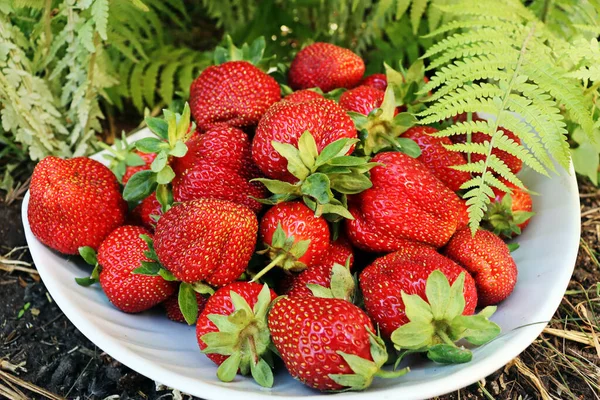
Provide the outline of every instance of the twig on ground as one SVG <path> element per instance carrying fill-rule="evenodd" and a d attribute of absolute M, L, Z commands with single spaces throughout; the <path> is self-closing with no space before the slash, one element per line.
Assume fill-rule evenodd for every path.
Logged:
<path fill-rule="evenodd" d="M 57 395 L 37 386 L 32 384 L 4 371 L 0 371 L 0 380 L 13 388 L 13 384 L 30 391 L 38 394 L 47 398 L 51 400 L 64 400 L 64 398 Z M 22 398 L 26 399 L 28 398 L 21 392 L 24 397 Z M 0 387 L 0 394 L 2 389 Z"/>

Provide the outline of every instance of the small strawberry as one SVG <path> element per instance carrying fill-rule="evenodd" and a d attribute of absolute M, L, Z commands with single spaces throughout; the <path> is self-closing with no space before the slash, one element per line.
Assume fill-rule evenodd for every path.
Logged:
<path fill-rule="evenodd" d="M 165 309 L 166 314 L 169 319 L 175 322 L 187 323 L 186 322 L 185 318 L 180 308 L 178 297 L 178 294 L 174 294 L 162 303 Z M 201 313 L 206 305 L 207 299 L 206 297 L 199 293 L 195 292 L 196 302 L 197 300 L 198 311 Z"/>
<path fill-rule="evenodd" d="M 451 140 L 446 137 L 436 137 L 432 135 L 438 130 L 434 128 L 423 126 L 417 126 L 409 129 L 401 135 L 404 137 L 414 140 L 419 146 L 421 150 L 421 154 L 417 159 L 428 167 L 438 179 L 454 192 L 458 191 L 464 183 L 470 180 L 471 176 L 468 172 L 456 170 L 450 167 L 465 165 L 466 161 L 461 153 L 448 150 L 443 146 L 452 144 Z"/>
<path fill-rule="evenodd" d="M 193 82 L 190 89 L 190 104 L 192 115 L 201 131 L 206 131 L 220 124 L 224 124 L 236 127 L 246 127 L 255 126 L 269 107 L 274 103 L 280 100 L 280 87 L 274 79 L 253 65 L 245 61 L 230 61 L 222 64 L 208 67 Z"/>
<path fill-rule="evenodd" d="M 113 231 L 102 243 L 98 249 L 97 260 L 101 268 L 99 279 L 100 285 L 111 303 L 124 312 L 135 313 L 149 309 L 169 298 L 176 290 L 178 284 L 166 280 L 161 276 L 149 276 L 132 273 L 138 268 L 142 267 L 142 262 L 153 262 L 145 255 L 149 247 L 141 235 L 151 236 L 150 232 L 141 227 L 129 226 L 121 226 Z"/>
<path fill-rule="evenodd" d="M 121 181 L 124 186 L 132 176 L 139 171 L 146 170 L 150 169 L 150 166 L 156 157 L 156 153 L 143 153 L 137 150 L 136 149 L 133 153 L 140 157 L 144 163 L 143 165 L 127 166 L 124 174 Z"/>
<path fill-rule="evenodd" d="M 387 79 L 385 74 L 381 73 L 378 73 L 367 76 L 360 82 L 360 85 L 368 86 L 383 91 L 387 90 Z"/>
<path fill-rule="evenodd" d="M 131 211 L 130 217 L 131 216 L 133 224 L 141 226 L 152 232 L 155 230 L 157 220 L 162 214 L 162 206 L 158 201 L 154 192 L 151 195 L 147 197 Z"/>
<path fill-rule="evenodd" d="M 385 92 L 372 87 L 363 85 L 347 91 L 342 94 L 340 98 L 339 105 L 346 110 L 359 113 L 366 116 L 374 110 L 380 107 L 384 98 Z"/>
<path fill-rule="evenodd" d="M 461 203 L 461 199 L 432 174 L 422 163 L 403 153 L 397 152 L 385 152 L 373 157 L 372 162 L 381 163 L 370 171 L 373 186 L 359 194 L 353 200 L 356 204 L 362 220 L 360 226 L 364 229 L 383 233 L 386 237 L 423 243 L 438 247 L 443 246 L 455 232 L 458 225 Z M 360 234 L 348 233 L 355 246 L 365 249 L 369 249 L 369 241 L 361 243 L 357 240 L 365 236 Z M 371 251 L 379 251 L 374 247 Z"/>
<path fill-rule="evenodd" d="M 465 228 L 455 234 L 445 248 L 444 254 L 462 266 L 474 276 L 478 294 L 478 306 L 482 307 L 499 303 L 508 297 L 514 289 L 517 279 L 517 267 L 506 244 L 497 236 L 488 231 L 478 230 L 473 237 L 470 228 Z"/>
<path fill-rule="evenodd" d="M 270 333 L 267 327 L 267 312 L 272 301 L 276 298 L 276 294 L 265 285 L 248 282 L 234 282 L 217 290 L 208 300 L 204 309 L 197 320 L 196 333 L 200 349 L 214 362 L 218 365 L 217 375 L 223 382 L 231 382 L 239 371 L 243 375 L 251 374 L 258 384 L 265 387 L 271 387 L 273 383 L 273 374 L 271 368 L 265 359 L 270 357 Z"/>
<path fill-rule="evenodd" d="M 530 194 L 509 182 L 503 182 L 510 188 L 513 193 L 505 193 L 493 187 L 495 197 L 488 207 L 484 219 L 484 226 L 506 240 L 521 234 L 523 229 L 529 224 L 531 218 L 534 214 L 532 211 L 532 200 Z"/>
<path fill-rule="evenodd" d="M 267 177 L 294 183 L 298 180 L 288 169 L 288 161 L 273 147 L 273 142 L 298 146 L 299 139 L 304 132 L 309 131 L 313 136 L 318 151 L 322 151 L 329 144 L 339 139 L 346 138 L 356 138 L 356 130 L 352 121 L 340 106 L 330 100 L 319 99 L 300 103 L 286 101 L 275 104 L 266 113 L 258 125 L 252 145 L 252 155 L 256 164 Z"/>
<path fill-rule="evenodd" d="M 210 285 L 221 287 L 237 279 L 244 271 L 254 251 L 258 226 L 256 216 L 247 207 L 224 200 L 212 199 L 200 199 L 175 205 L 160 218 L 156 226 L 154 248 L 162 265 L 181 281 L 189 283 L 204 281 Z"/>
<path fill-rule="evenodd" d="M 322 94 L 314 90 L 304 89 L 305 90 L 300 90 L 287 95 L 283 99 L 284 101 L 297 102 L 302 102 L 309 101 L 317 99 L 323 99 L 324 97 Z"/>
<path fill-rule="evenodd" d="M 405 306 L 401 293 L 417 294 L 426 300 L 426 281 L 433 270 L 439 270 L 453 283 L 465 270 L 453 261 L 439 254 L 434 248 L 421 244 L 415 243 L 411 244 L 407 243 L 398 251 L 377 259 L 360 274 L 359 281 L 367 313 L 378 326 L 383 337 L 388 339 L 393 331 L 410 321 L 405 312 Z M 464 314 L 468 315 L 473 313 L 477 304 L 477 293 L 475 287 L 475 283 L 470 275 L 466 274 L 464 290 L 465 307 Z"/>
<path fill-rule="evenodd" d="M 350 50 L 327 43 L 317 42 L 306 47 L 298 52 L 296 56 L 291 63 L 288 75 L 288 80 L 291 87 L 295 90 L 318 87 L 325 93 L 337 88 L 351 88 L 356 87 L 363 75 L 365 70 L 365 65 L 362 59 Z"/>
<path fill-rule="evenodd" d="M 113 173 L 106 167 L 97 161 L 84 157 L 78 157 L 65 160 L 49 155 L 36 165 L 31 179 L 28 212 L 28 220 L 33 234 L 43 243 L 53 249 L 65 254 L 77 254 L 79 247 L 89 246 L 96 250 L 100 244 L 114 229 L 123 224 L 127 210 L 127 204 L 121 196 L 119 183 Z"/>
<path fill-rule="evenodd" d="M 288 297 L 277 300 L 268 315 L 268 324 L 274 344 L 292 377 L 311 387 L 323 391 L 352 390 L 362 390 L 370 386 L 374 377 L 393 378 L 405 374 L 409 369 L 391 372 L 380 370 L 388 357 L 384 342 L 374 334 L 375 330 L 368 316 L 361 309 L 345 300 L 333 298 L 310 297 Z"/>
<path fill-rule="evenodd" d="M 269 256 L 272 262 L 254 277 L 254 282 L 276 265 L 287 271 L 301 271 L 310 266 L 320 263 L 322 259 L 326 257 L 329 246 L 330 236 L 329 228 L 325 219 L 315 216 L 313 211 L 301 202 L 287 202 L 278 204 L 267 211 L 261 220 L 259 230 L 261 240 L 265 243 L 266 249 L 260 252 Z"/>

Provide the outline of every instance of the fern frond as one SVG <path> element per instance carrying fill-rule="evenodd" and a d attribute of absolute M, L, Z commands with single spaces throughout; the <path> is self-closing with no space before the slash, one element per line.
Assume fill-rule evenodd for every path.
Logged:
<path fill-rule="evenodd" d="M 109 13 L 109 5 L 108 0 L 95 0 L 91 7 L 91 12 L 93 19 L 95 22 L 96 30 L 102 40 L 107 40 L 107 29 Z"/>

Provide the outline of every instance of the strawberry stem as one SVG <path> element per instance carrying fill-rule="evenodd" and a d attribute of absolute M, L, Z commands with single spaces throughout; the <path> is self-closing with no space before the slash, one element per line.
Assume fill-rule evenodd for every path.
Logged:
<path fill-rule="evenodd" d="M 288 256 L 286 255 L 288 254 L 282 253 L 276 257 L 264 268 L 256 274 L 250 282 L 256 282 L 264 275 L 272 269 Z"/>
<path fill-rule="evenodd" d="M 375 374 L 376 377 L 387 379 L 392 379 L 400 377 L 404 375 L 409 372 L 411 368 L 407 367 L 400 370 L 393 371 L 389 371 L 381 369 L 378 370 Z"/>
<path fill-rule="evenodd" d="M 436 333 L 439 338 L 442 339 L 443 342 L 453 347 L 457 347 L 455 343 L 449 338 L 445 331 L 441 330 L 437 330 Z"/>

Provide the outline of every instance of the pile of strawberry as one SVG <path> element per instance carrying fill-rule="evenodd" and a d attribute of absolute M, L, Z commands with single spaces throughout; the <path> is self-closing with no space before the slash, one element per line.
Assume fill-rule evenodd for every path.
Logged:
<path fill-rule="evenodd" d="M 532 215 L 529 193 L 512 185 L 512 194 L 490 193 L 493 198 L 484 219 L 487 230 L 469 227 L 467 206 L 459 195 L 475 177 L 461 168 L 467 162 L 461 153 L 449 151 L 450 138 L 437 136 L 435 127 L 414 126 L 415 119 L 408 111 L 421 101 L 416 94 L 423 85 L 423 75 L 386 68 L 386 73 L 364 77 L 364 61 L 350 50 L 319 42 L 301 50 L 289 66 L 286 86 L 250 62 L 232 59 L 205 69 L 191 86 L 190 103 L 180 115 L 164 110 L 164 118 L 146 118 L 147 125 L 156 134 L 113 151 L 112 170 L 91 158 L 44 158 L 36 167 L 31 182 L 28 220 L 36 238 L 62 254 L 79 255 L 95 267 L 89 278 L 76 279 L 82 286 L 98 282 L 111 303 L 123 312 L 138 313 L 161 304 L 170 319 L 196 325 L 199 349 L 219 366 L 216 372 L 221 381 L 232 381 L 237 374 L 250 374 L 261 386 L 272 387 L 279 357 L 291 375 L 306 385 L 324 391 L 367 389 L 375 377 L 396 378 L 409 370 L 397 368 L 406 353 L 421 353 L 437 363 L 469 362 L 472 356 L 469 347 L 490 342 L 501 330 L 490 318 L 497 304 L 509 296 L 517 280 L 517 267 L 504 240 L 519 235 Z M 495 155 L 516 173 L 522 167 L 515 156 L 498 150 Z M 482 133 L 457 140 L 484 143 L 488 137 Z M 248 46 L 230 54 L 248 55 Z M 476 115 L 455 116 L 476 119 Z"/>

